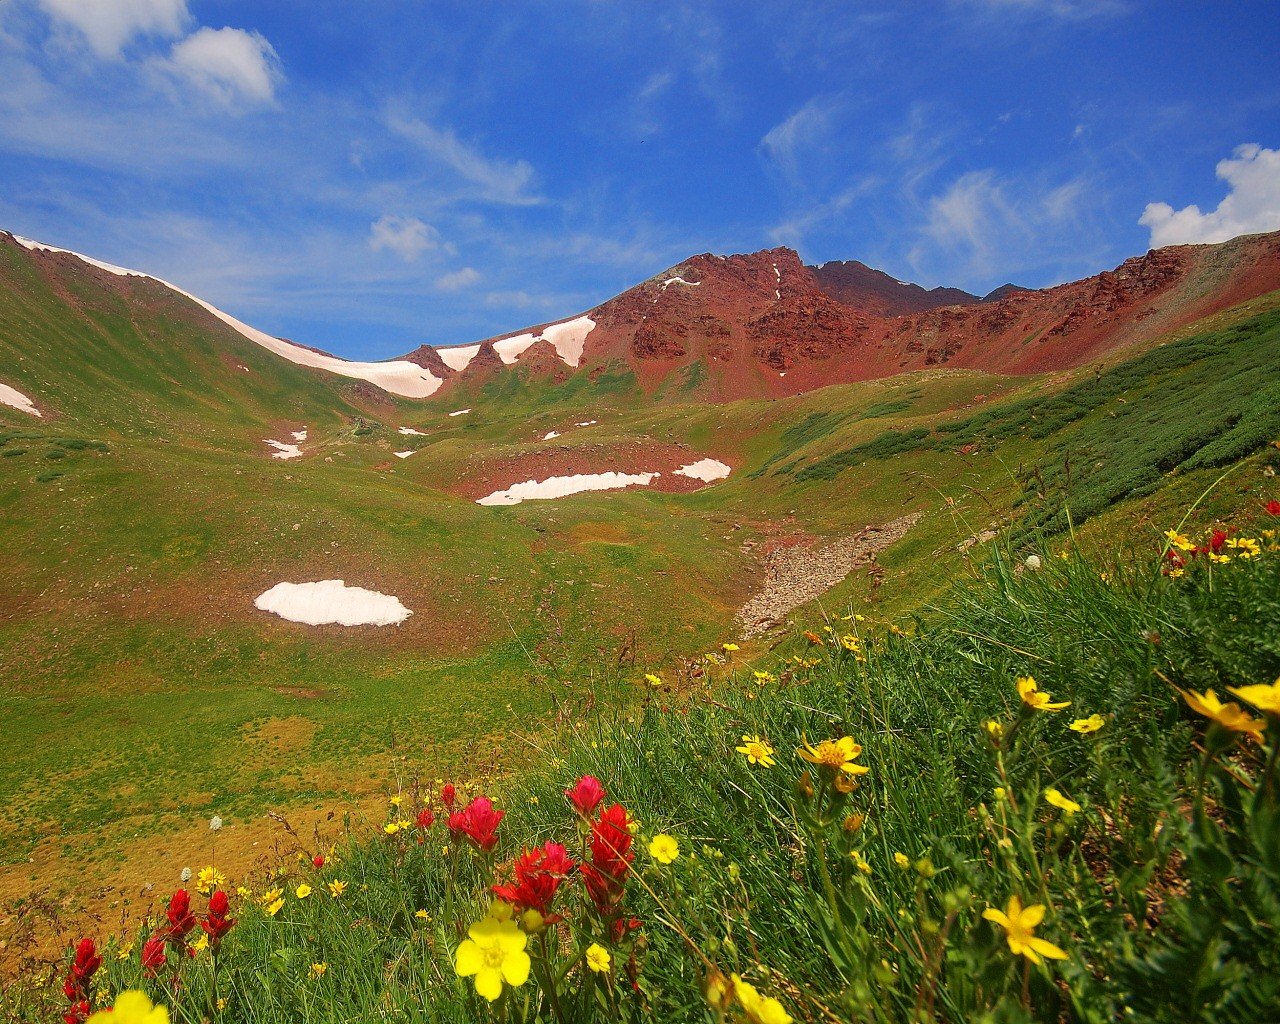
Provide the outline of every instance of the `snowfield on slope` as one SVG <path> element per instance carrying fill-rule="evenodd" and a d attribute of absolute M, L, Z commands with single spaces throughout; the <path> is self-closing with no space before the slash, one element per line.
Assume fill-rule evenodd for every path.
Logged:
<path fill-rule="evenodd" d="M 681 467 L 675 470 L 675 474 L 706 482 L 710 482 L 726 478 L 731 474 L 731 467 L 715 459 L 705 458 L 695 463 Z"/>
<path fill-rule="evenodd" d="M 552 345 L 561 360 L 571 367 L 576 368 L 581 360 L 586 338 L 596 325 L 590 317 L 584 315 L 545 327 L 540 333 L 528 332 L 494 342 L 492 346 L 504 364 L 514 364 L 521 354 L 539 340 L 545 340 Z M 445 364 L 455 371 L 462 371 L 478 353 L 480 344 L 461 346 L 438 347 L 437 352 Z"/>
<path fill-rule="evenodd" d="M 318 353 L 267 334 L 242 322 L 199 298 L 169 282 L 151 275 L 109 264 L 79 253 L 14 235 L 18 243 L 28 249 L 71 255 L 90 265 L 117 276 L 150 279 L 188 298 L 252 342 L 293 363 L 323 370 L 345 377 L 365 380 L 390 393 L 409 398 L 424 398 L 433 394 L 443 382 L 424 368 L 406 360 L 395 360 L 384 362 L 354 362 Z"/>
<path fill-rule="evenodd" d="M 412 614 L 396 597 L 358 587 L 347 586 L 341 579 L 296 584 L 287 582 L 278 583 L 255 599 L 255 607 L 290 621 L 310 625 L 336 624 L 345 626 L 374 625 L 382 626 L 399 624 Z"/>
<path fill-rule="evenodd" d="M 269 439 L 263 439 L 263 443 L 276 450 L 270 455 L 273 458 L 285 460 L 301 457 L 303 453 L 298 445 Z"/>
<path fill-rule="evenodd" d="M 553 476 L 540 480 L 527 480 L 476 499 L 477 504 L 489 506 L 506 506 L 515 505 L 527 500 L 550 500 L 584 492 L 623 489 L 635 486 L 648 486 L 662 474 L 655 472 L 624 473 L 610 471 L 602 473 Z M 707 458 L 676 469 L 674 474 L 708 483 L 728 477 L 732 468 L 717 460 Z"/>
<path fill-rule="evenodd" d="M 16 389 L 0 382 L 0 403 L 36 417 L 43 417 L 42 413 L 28 397 Z"/>

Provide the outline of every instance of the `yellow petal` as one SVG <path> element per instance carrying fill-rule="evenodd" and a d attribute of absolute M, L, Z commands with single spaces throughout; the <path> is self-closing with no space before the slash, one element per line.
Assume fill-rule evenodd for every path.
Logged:
<path fill-rule="evenodd" d="M 1053 959 L 1064 960 L 1068 958 L 1068 954 L 1057 946 L 1042 939 L 1036 938 L 1029 939 L 1029 944 L 1033 950 L 1046 957 Z"/>
<path fill-rule="evenodd" d="M 479 946 L 473 941 L 469 939 L 462 942 L 455 954 L 455 968 L 458 975 L 463 977 L 477 974 L 484 962 L 484 956 Z"/>
<path fill-rule="evenodd" d="M 511 955 L 521 952 L 527 947 L 528 936 L 516 926 L 514 922 L 510 922 L 510 928 L 503 928 L 498 932 L 497 941 L 504 953 Z"/>
<path fill-rule="evenodd" d="M 994 908 L 989 908 L 983 911 L 982 916 L 985 920 L 991 921 L 1007 929 L 1010 925 L 1010 918 L 1004 913 Z"/>
<path fill-rule="evenodd" d="M 498 969 L 491 967 L 484 967 L 476 974 L 475 981 L 476 992 L 490 1002 L 496 1001 L 502 993 L 502 976 Z"/>
<path fill-rule="evenodd" d="M 1019 916 L 1019 923 L 1028 929 L 1033 928 L 1040 924 L 1044 918 L 1046 909 L 1044 905 L 1032 905 L 1025 908 Z"/>
<path fill-rule="evenodd" d="M 506 982 L 514 987 L 522 985 L 527 981 L 530 971 L 531 961 L 529 955 L 523 952 L 508 953 L 501 966 L 501 973 Z"/>

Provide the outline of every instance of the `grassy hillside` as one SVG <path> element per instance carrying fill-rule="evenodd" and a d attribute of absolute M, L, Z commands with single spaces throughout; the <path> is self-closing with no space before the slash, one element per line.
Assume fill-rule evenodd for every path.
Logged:
<path fill-rule="evenodd" d="M 336 827 L 295 837 L 297 853 L 268 876 L 223 882 L 236 920 L 214 955 L 169 931 L 163 913 L 137 936 L 111 942 L 90 990 L 98 1006 L 129 986 L 171 1006 L 176 1020 L 252 1021 L 385 1019 L 541 1021 L 999 1021 L 1260 1021 L 1276 1006 L 1280 942 L 1280 690 L 1279 653 L 1271 626 L 1280 610 L 1279 522 L 1254 503 L 1225 525 L 1231 542 L 1192 557 L 1183 574 L 1166 575 L 1168 539 L 1117 560 L 1041 551 L 1041 568 L 1014 567 L 1003 550 L 929 612 L 929 626 L 905 632 L 858 613 L 744 665 L 731 649 L 692 684 L 652 686 L 638 703 L 567 707 L 559 728 L 525 734 L 537 754 L 446 795 L 432 778 L 407 778 L 387 795 L 385 827 Z M 526 862 L 514 912 L 493 901 L 490 885 L 508 883 L 517 853 L 551 842 L 543 852 L 587 865 L 548 877 Z M 483 792 L 505 813 L 491 837 L 476 818 L 448 822 L 448 814 Z M 11 989 L 6 1008 L 18 1020 L 40 1020 L 63 998 Z M 478 994 L 474 970 L 497 935 L 510 933 L 493 958 L 507 973 L 498 993 Z M 600 780 L 609 796 L 578 818 L 563 793 L 585 774 Z M 1241 687 L 1246 710 L 1215 712 L 1207 692 Z M 1210 544 L 1210 523 L 1194 516 L 1174 539 Z M 155 933 L 149 970 L 138 958 Z"/>

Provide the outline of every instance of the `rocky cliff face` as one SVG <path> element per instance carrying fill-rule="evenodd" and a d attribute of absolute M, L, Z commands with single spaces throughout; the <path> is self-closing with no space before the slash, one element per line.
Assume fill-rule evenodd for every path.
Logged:
<path fill-rule="evenodd" d="M 916 313 L 944 306 L 972 304 L 981 301 L 978 297 L 961 289 L 942 287 L 927 290 L 916 284 L 902 282 L 855 260 L 830 262 L 811 268 L 819 289 L 838 301 L 873 316 L 890 317 Z"/>

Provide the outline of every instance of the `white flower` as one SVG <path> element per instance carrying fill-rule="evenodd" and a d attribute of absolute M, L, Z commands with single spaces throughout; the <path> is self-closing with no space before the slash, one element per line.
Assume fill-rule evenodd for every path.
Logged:
<path fill-rule="evenodd" d="M 1038 570 L 1041 568 L 1042 564 L 1040 557 L 1034 553 L 1026 557 L 1024 565 L 1029 570 Z"/>
<path fill-rule="evenodd" d="M 209 825 L 210 831 L 217 831 L 221 829 L 223 825 L 223 819 L 219 816 L 215 815 L 210 819 Z"/>
<path fill-rule="evenodd" d="M 180 874 L 180 882 L 186 883 L 190 881 L 192 877 L 192 870 L 188 867 L 184 867 Z"/>

